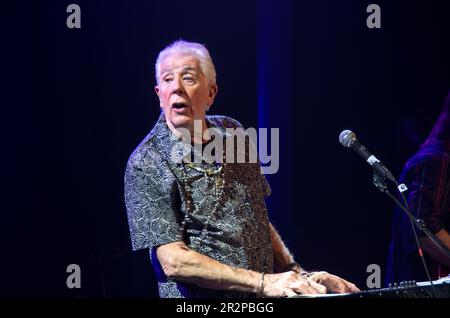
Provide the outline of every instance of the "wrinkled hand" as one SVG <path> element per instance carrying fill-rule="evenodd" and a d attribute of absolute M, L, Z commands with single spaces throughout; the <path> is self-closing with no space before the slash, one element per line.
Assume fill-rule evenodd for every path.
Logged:
<path fill-rule="evenodd" d="M 317 283 L 326 287 L 329 292 L 341 293 L 356 292 L 360 291 L 358 287 L 352 283 L 349 282 L 335 275 L 330 274 L 324 271 L 320 271 L 318 272 L 312 272 L 307 274 L 307 277 L 311 280 Z"/>
<path fill-rule="evenodd" d="M 303 294 L 325 294 L 327 290 L 326 287 L 293 271 L 286 272 L 277 274 L 266 274 L 263 286 L 264 288 L 264 295 L 268 297 L 279 297 L 294 296 L 300 293 Z"/>

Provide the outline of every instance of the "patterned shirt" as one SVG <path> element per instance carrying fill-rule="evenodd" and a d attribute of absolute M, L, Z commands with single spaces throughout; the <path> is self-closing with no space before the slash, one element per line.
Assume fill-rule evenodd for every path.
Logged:
<path fill-rule="evenodd" d="M 433 234 L 443 229 L 450 231 L 450 159 L 449 146 L 442 143 L 432 143 L 422 147 L 420 151 L 407 162 L 400 178 L 401 182 L 406 184 L 409 189 L 407 198 L 410 211 L 417 217 L 423 219 L 427 227 Z M 407 280 L 427 280 L 422 262 L 418 255 L 418 248 L 414 237 L 409 219 L 403 211 L 396 209 L 394 215 L 392 230 L 392 240 L 389 255 L 386 282 L 399 282 Z M 433 280 L 444 275 L 450 270 L 443 265 L 438 263 L 424 253 Z M 423 231 L 417 230 L 418 236 L 424 236 Z"/>
<path fill-rule="evenodd" d="M 188 169 L 184 163 L 177 163 L 171 159 L 171 151 L 183 142 L 174 137 L 167 125 L 162 113 L 153 129 L 130 156 L 125 173 L 125 196 L 132 246 L 133 250 L 149 248 L 151 261 L 158 283 L 160 297 L 221 297 L 254 297 L 254 294 L 205 289 L 189 284 L 167 279 L 162 270 L 155 253 L 155 248 L 161 245 L 179 241 L 182 234 L 184 243 L 193 250 L 220 262 L 234 267 L 269 273 L 273 272 L 273 254 L 270 237 L 269 222 L 265 199 L 270 193 L 269 185 L 261 172 L 259 163 L 227 163 L 223 168 L 224 185 L 219 200 L 215 194 L 218 189 L 215 181 L 197 169 Z M 227 136 L 226 128 L 235 128 L 242 127 L 236 120 L 222 116 L 206 116 L 208 126 Z M 186 204 L 186 188 L 183 177 L 188 181 L 194 208 L 188 219 L 184 233 L 180 233 L 181 223 L 189 211 Z M 217 168 L 216 163 L 197 163 L 200 168 Z M 210 224 L 205 229 L 205 223 Z"/>

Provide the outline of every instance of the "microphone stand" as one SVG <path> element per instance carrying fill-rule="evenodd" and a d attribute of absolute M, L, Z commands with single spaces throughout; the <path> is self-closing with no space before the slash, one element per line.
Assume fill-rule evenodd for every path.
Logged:
<path fill-rule="evenodd" d="M 373 181 L 374 185 L 382 192 L 387 194 L 396 204 L 399 207 L 406 213 L 410 220 L 414 223 L 416 227 L 424 233 L 446 256 L 450 258 L 450 250 L 427 228 L 425 223 L 422 219 L 418 218 L 416 219 L 412 213 L 408 210 L 406 200 L 402 194 L 405 202 L 404 206 L 395 196 L 390 193 L 386 184 L 386 180 L 385 176 L 380 175 L 375 169 L 374 174 Z M 396 183 L 397 187 L 399 185 Z"/>
<path fill-rule="evenodd" d="M 436 298 L 436 293 L 434 285 L 429 273 L 428 268 L 424 259 L 421 246 L 419 241 L 417 235 L 414 225 L 420 230 L 444 253 L 450 258 L 450 252 L 448 248 L 427 228 L 425 222 L 421 219 L 418 218 L 416 219 L 413 214 L 409 211 L 406 198 L 400 190 L 400 192 L 405 203 L 404 205 L 393 195 L 389 191 L 386 182 L 386 175 L 379 172 L 375 169 L 373 169 L 373 183 L 377 188 L 380 191 L 384 193 L 390 197 L 402 211 L 406 213 L 410 220 L 415 238 L 417 244 L 419 249 L 419 254 L 422 260 L 424 268 L 432 289 L 433 298 Z M 396 181 L 395 183 L 398 188 L 398 184 Z"/>

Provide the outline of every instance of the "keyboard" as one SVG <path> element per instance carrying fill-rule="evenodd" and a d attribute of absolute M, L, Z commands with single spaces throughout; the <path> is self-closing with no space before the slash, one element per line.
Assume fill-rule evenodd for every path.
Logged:
<path fill-rule="evenodd" d="M 342 298 L 433 298 L 433 289 L 429 281 L 427 282 L 421 282 L 409 281 L 407 282 L 402 282 L 398 284 L 390 284 L 387 288 L 373 289 L 366 290 L 354 293 L 334 294 L 299 294 L 295 296 L 291 296 L 290 298 L 321 298 L 325 297 Z M 433 281 L 433 284 L 436 298 L 450 298 L 450 274 L 449 276 Z"/>

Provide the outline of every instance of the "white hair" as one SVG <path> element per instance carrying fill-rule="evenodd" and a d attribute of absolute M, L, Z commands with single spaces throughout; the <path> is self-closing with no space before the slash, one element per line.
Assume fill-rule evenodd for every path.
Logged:
<path fill-rule="evenodd" d="M 216 85 L 216 73 L 215 68 L 208 50 L 204 45 L 198 43 L 192 42 L 188 42 L 183 40 L 179 40 L 174 42 L 165 48 L 160 52 L 156 61 L 155 68 L 155 75 L 157 83 L 159 83 L 160 67 L 161 61 L 168 56 L 175 54 L 183 54 L 190 55 L 196 57 L 199 61 L 201 70 L 209 81 L 209 82 Z"/>

